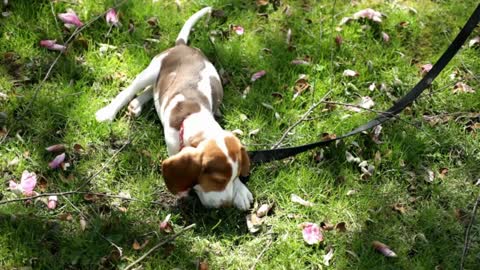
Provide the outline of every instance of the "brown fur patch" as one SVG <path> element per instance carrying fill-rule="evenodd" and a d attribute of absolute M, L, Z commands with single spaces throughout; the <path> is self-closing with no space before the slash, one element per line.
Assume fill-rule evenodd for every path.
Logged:
<path fill-rule="evenodd" d="M 232 175 L 232 169 L 225 154 L 213 140 L 211 140 L 206 145 L 203 153 L 202 164 L 202 171 L 199 177 L 198 182 L 202 188 L 205 192 L 212 191 L 220 191 L 224 190 L 230 179 Z"/>
<path fill-rule="evenodd" d="M 250 175 L 249 174 L 250 168 L 250 161 L 247 153 L 244 147 L 243 147 L 238 139 L 232 135 L 233 136 L 229 136 L 225 137 L 225 143 L 228 150 L 228 153 L 230 157 L 233 161 L 239 161 L 239 165 L 240 167 L 239 171 L 239 175 L 246 176 Z"/>
<path fill-rule="evenodd" d="M 199 104 L 193 101 L 187 100 L 188 101 L 184 101 L 178 102 L 171 112 L 169 122 L 170 122 L 170 126 L 178 130 L 180 129 L 182 123 L 187 116 L 196 112 L 199 112 L 201 108 Z"/>
<path fill-rule="evenodd" d="M 187 190 L 192 187 L 197 183 L 198 177 L 202 169 L 202 156 L 200 152 L 193 150 L 188 151 L 183 151 L 167 159 L 162 162 L 162 174 L 166 184 L 168 190 L 174 194 Z"/>
<path fill-rule="evenodd" d="M 206 96 L 197 89 L 199 80 L 201 79 L 199 72 L 205 68 L 204 61 L 207 60 L 201 51 L 189 47 L 181 44 L 169 50 L 168 55 L 163 59 L 162 64 L 156 84 L 155 92 L 159 91 L 160 103 L 167 98 L 167 107 L 169 103 L 176 95 L 181 94 L 185 96 L 185 100 L 196 102 L 204 106 L 210 110 L 211 106 Z"/>

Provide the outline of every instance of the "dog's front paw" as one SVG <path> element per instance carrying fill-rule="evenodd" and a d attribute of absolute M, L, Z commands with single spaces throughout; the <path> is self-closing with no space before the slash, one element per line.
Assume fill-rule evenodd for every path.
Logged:
<path fill-rule="evenodd" d="M 138 99 L 134 99 L 129 103 L 128 108 L 128 110 L 130 114 L 136 117 L 138 117 L 140 114 L 142 110 L 142 105 Z"/>
<path fill-rule="evenodd" d="M 235 207 L 243 211 L 244 211 L 248 210 L 253 202 L 253 196 L 246 186 L 237 179 L 236 181 L 239 182 L 235 184 L 235 190 L 233 203 Z"/>
<path fill-rule="evenodd" d="M 99 110 L 95 113 L 96 120 L 99 122 L 104 122 L 108 121 L 109 122 L 113 121 L 116 115 L 117 111 L 109 105 Z"/>

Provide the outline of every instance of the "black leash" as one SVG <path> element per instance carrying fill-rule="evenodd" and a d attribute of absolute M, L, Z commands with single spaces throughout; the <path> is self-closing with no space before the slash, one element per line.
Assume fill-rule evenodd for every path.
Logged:
<path fill-rule="evenodd" d="M 392 118 L 403 110 L 419 96 L 425 89 L 431 85 L 433 81 L 449 62 L 465 42 L 480 21 L 480 4 L 479 4 L 465 25 L 448 48 L 432 68 L 421 80 L 413 89 L 400 99 L 390 108 L 386 111 L 382 113 L 374 119 L 360 126 L 346 134 L 339 136 L 334 139 L 330 139 L 294 147 L 265 150 L 249 151 L 250 161 L 253 163 L 264 163 L 289 157 L 302 153 L 315 148 L 327 145 L 335 141 L 349 137 L 377 126 Z"/>

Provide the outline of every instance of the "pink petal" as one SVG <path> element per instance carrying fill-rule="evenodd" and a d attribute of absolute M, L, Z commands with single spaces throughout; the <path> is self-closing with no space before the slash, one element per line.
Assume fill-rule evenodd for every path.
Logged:
<path fill-rule="evenodd" d="M 253 74 L 251 78 L 252 83 L 253 82 L 259 79 L 265 75 L 266 73 L 266 71 L 264 70 L 260 70 L 262 71 L 259 71 Z"/>
<path fill-rule="evenodd" d="M 421 75 L 425 75 L 430 71 L 433 66 L 432 64 L 425 64 L 421 66 L 421 72 L 420 70 Z"/>
<path fill-rule="evenodd" d="M 56 44 L 56 40 L 41 40 L 40 42 L 40 46 L 44 47 L 50 50 L 62 51 L 63 53 L 66 49 L 66 47 L 64 45 Z"/>
<path fill-rule="evenodd" d="M 387 43 L 390 41 L 390 38 L 388 34 L 384 32 L 380 33 L 382 34 L 383 41 Z"/>
<path fill-rule="evenodd" d="M 71 11 L 70 12 L 58 14 L 58 18 L 63 22 L 66 24 L 71 24 L 76 26 L 79 27 L 83 26 L 83 24 L 75 13 L 76 12 Z"/>
<path fill-rule="evenodd" d="M 381 13 L 370 8 L 366 8 L 368 9 L 361 10 L 354 14 L 353 17 L 355 19 L 364 18 L 369 19 L 376 22 L 380 22 L 382 21 L 381 19 L 382 15 Z"/>
<path fill-rule="evenodd" d="M 47 205 L 48 209 L 54 209 L 56 208 L 58 199 L 57 196 L 49 196 L 48 200 L 48 204 Z"/>
<path fill-rule="evenodd" d="M 347 69 L 347 71 L 346 69 L 343 73 L 343 76 L 350 77 L 354 77 L 359 76 L 359 73 L 355 71 Z"/>
<path fill-rule="evenodd" d="M 118 26 L 120 25 L 117 13 L 116 13 L 115 9 L 111 8 L 107 11 L 106 16 L 106 22 L 111 25 L 119 27 Z"/>
<path fill-rule="evenodd" d="M 302 232 L 304 240 L 307 244 L 312 245 L 317 244 L 323 241 L 323 235 L 320 228 L 317 224 L 308 222 L 304 224 L 303 223 L 303 228 Z"/>
<path fill-rule="evenodd" d="M 20 185 L 21 190 L 22 190 L 25 195 L 29 195 L 32 194 L 33 190 L 35 187 L 37 182 L 37 178 L 35 173 L 33 172 L 31 173 L 26 170 L 22 173 L 22 175 Z"/>
<path fill-rule="evenodd" d="M 244 33 L 244 28 L 240 26 L 233 26 L 233 30 L 235 31 L 237 35 L 243 35 Z"/>
<path fill-rule="evenodd" d="M 47 165 L 51 168 L 54 169 L 59 168 L 62 162 L 64 162 L 66 156 L 65 153 L 63 153 L 61 154 L 56 156 L 53 161 L 52 161 Z"/>
<path fill-rule="evenodd" d="M 15 181 L 11 180 L 9 182 L 9 189 L 13 191 L 14 190 L 15 190 L 19 187 L 17 183 Z"/>

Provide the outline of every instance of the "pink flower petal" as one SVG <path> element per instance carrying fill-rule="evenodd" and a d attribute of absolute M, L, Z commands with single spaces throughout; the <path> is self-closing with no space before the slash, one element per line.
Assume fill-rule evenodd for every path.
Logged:
<path fill-rule="evenodd" d="M 380 22 L 382 21 L 381 19 L 382 15 L 381 13 L 370 8 L 366 8 L 368 9 L 361 10 L 354 14 L 353 17 L 355 20 L 362 18 L 368 19 L 376 22 Z"/>
<path fill-rule="evenodd" d="M 265 75 L 266 75 L 266 71 L 264 70 L 260 70 L 262 71 L 259 71 L 253 74 L 251 78 L 252 83 L 253 82 L 259 79 Z"/>
<path fill-rule="evenodd" d="M 420 67 L 421 69 L 420 73 L 421 73 L 422 76 L 426 75 L 431 69 L 434 66 L 431 64 L 425 64 Z"/>
<path fill-rule="evenodd" d="M 390 41 L 390 38 L 388 34 L 384 32 L 380 33 L 382 34 L 383 41 L 387 43 Z"/>
<path fill-rule="evenodd" d="M 64 162 L 66 156 L 65 153 L 63 153 L 61 154 L 56 156 L 53 161 L 52 161 L 47 165 L 51 168 L 54 169 L 59 168 L 62 162 Z"/>
<path fill-rule="evenodd" d="M 48 204 L 47 205 L 48 209 L 54 209 L 56 208 L 58 199 L 57 196 L 49 196 L 48 200 Z"/>
<path fill-rule="evenodd" d="M 66 48 L 66 46 L 58 44 L 56 44 L 56 40 L 41 40 L 40 42 L 40 46 L 44 47 L 50 50 L 53 50 L 65 52 Z"/>
<path fill-rule="evenodd" d="M 79 27 L 83 26 L 83 24 L 78 17 L 75 12 L 71 11 L 66 12 L 68 13 L 62 13 L 58 14 L 58 18 L 63 22 L 66 24 L 71 24 L 76 26 Z"/>
<path fill-rule="evenodd" d="M 115 10 L 116 9 L 111 8 L 107 11 L 106 16 L 106 20 L 107 24 L 112 25 L 117 27 L 121 25 L 120 24 L 118 16 Z"/>
<path fill-rule="evenodd" d="M 311 245 L 317 244 L 323 241 L 323 235 L 320 228 L 317 224 L 307 222 L 302 225 L 303 229 L 302 232 L 304 241 L 308 244 Z"/>
<path fill-rule="evenodd" d="M 22 190 L 24 194 L 28 195 L 32 194 L 33 190 L 35 187 L 37 182 L 37 178 L 35 173 L 33 172 L 31 173 L 25 170 L 22 174 L 21 181 L 20 185 Z"/>
<path fill-rule="evenodd" d="M 244 33 L 244 28 L 240 26 L 233 26 L 233 29 L 237 35 L 243 35 Z"/>
<path fill-rule="evenodd" d="M 359 73 L 355 71 L 347 69 L 348 70 L 344 70 L 343 75 L 343 76 L 350 77 L 354 77 L 359 76 Z"/>

